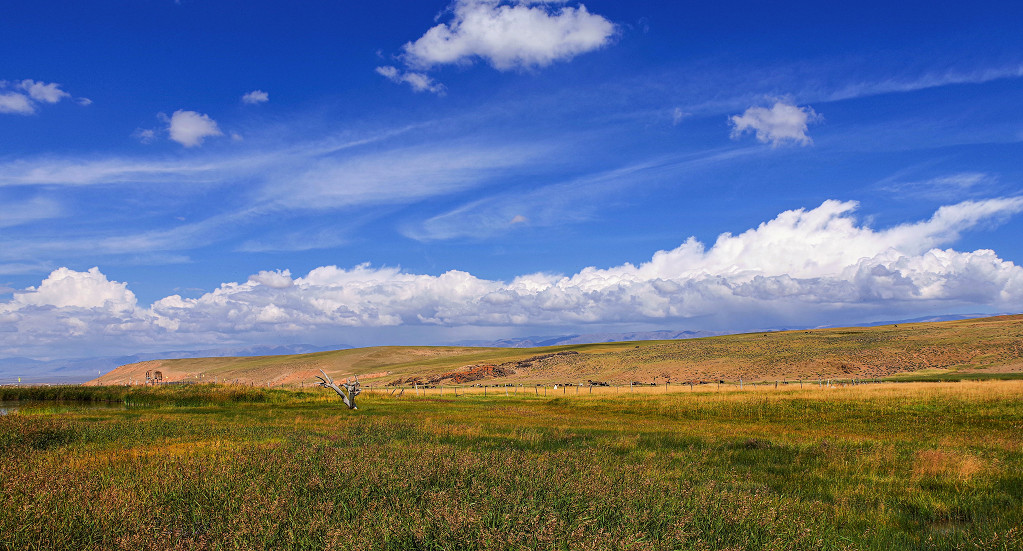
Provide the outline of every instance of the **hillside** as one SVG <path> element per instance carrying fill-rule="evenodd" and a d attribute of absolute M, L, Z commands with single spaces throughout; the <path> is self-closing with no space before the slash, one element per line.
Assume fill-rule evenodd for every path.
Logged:
<path fill-rule="evenodd" d="M 127 364 L 86 384 L 134 384 L 145 380 L 146 370 L 161 370 L 166 381 L 238 382 L 243 384 L 299 386 L 313 384 L 320 368 L 336 379 L 358 375 L 363 383 L 375 386 L 411 382 L 451 384 L 473 382 L 529 384 L 597 381 L 657 383 L 695 381 L 714 381 L 889 377 L 916 373 L 953 372 L 1023 372 L 1023 314 L 985 318 L 928 323 L 740 334 L 695 339 L 570 345 L 536 348 L 423 347 L 374 347 L 285 356 L 204 358 L 156 360 Z"/>

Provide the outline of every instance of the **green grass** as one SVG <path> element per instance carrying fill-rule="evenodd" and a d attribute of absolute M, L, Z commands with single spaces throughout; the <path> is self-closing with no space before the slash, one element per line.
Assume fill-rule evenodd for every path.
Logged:
<path fill-rule="evenodd" d="M 1023 470 L 1021 382 L 1002 381 L 858 386 L 831 390 L 795 388 L 611 395 L 414 397 L 360 396 L 360 410 L 349 411 L 328 391 L 300 393 L 199 385 L 156 389 L 132 389 L 126 398 L 150 405 L 119 410 L 22 408 L 0 421 L 0 549 L 961 549 L 1023 549 Z M 84 389 L 77 399 L 121 397 L 117 388 Z"/>
<path fill-rule="evenodd" d="M 15 387 L 0 387 L 0 401 L 20 400 L 29 401 L 106 402 L 133 404 L 161 404 L 183 406 L 212 405 L 236 402 L 292 402 L 298 399 L 321 396 L 320 393 L 293 391 L 236 385 L 221 385 L 201 384 L 199 385 L 167 385 L 160 387 L 138 386 L 129 387 L 125 386 L 88 387 L 77 385 L 37 386 Z"/>

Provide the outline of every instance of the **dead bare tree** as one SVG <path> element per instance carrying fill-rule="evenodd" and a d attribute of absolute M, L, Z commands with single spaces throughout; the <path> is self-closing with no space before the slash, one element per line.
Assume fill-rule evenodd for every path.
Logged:
<path fill-rule="evenodd" d="M 321 368 L 322 377 L 316 376 L 320 380 L 319 385 L 325 388 L 329 388 L 335 391 L 342 399 L 349 409 L 358 409 L 355 403 L 355 396 L 361 393 L 360 384 L 356 374 L 354 383 L 350 382 L 347 378 L 340 388 Z"/>

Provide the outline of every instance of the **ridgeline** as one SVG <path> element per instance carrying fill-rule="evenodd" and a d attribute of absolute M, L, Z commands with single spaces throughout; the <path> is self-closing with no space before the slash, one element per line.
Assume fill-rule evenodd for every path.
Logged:
<path fill-rule="evenodd" d="M 1023 314 L 942 322 L 739 334 L 685 340 L 619 342 L 530 348 L 428 347 L 375 347 L 282 356 L 197 358 L 148 361 L 124 365 L 85 384 L 90 385 L 144 384 L 147 371 L 160 371 L 165 382 L 233 383 L 260 386 L 302 387 L 314 384 L 321 368 L 336 380 L 358 375 L 361 381 L 372 386 L 424 384 L 511 384 L 613 382 L 678 383 L 746 380 L 750 382 L 784 380 L 906 378 L 972 378 L 1023 373 Z"/>

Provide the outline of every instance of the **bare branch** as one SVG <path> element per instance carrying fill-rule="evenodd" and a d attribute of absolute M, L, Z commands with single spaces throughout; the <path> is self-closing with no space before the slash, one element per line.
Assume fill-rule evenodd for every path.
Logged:
<path fill-rule="evenodd" d="M 338 394 L 349 409 L 358 409 L 355 403 L 355 397 L 362 392 L 359 387 L 358 376 L 355 377 L 355 383 L 350 383 L 348 379 L 339 387 L 332 379 L 332 378 L 321 369 L 322 377 L 316 376 L 320 380 L 319 385 L 325 388 L 329 388 L 333 390 Z"/>

